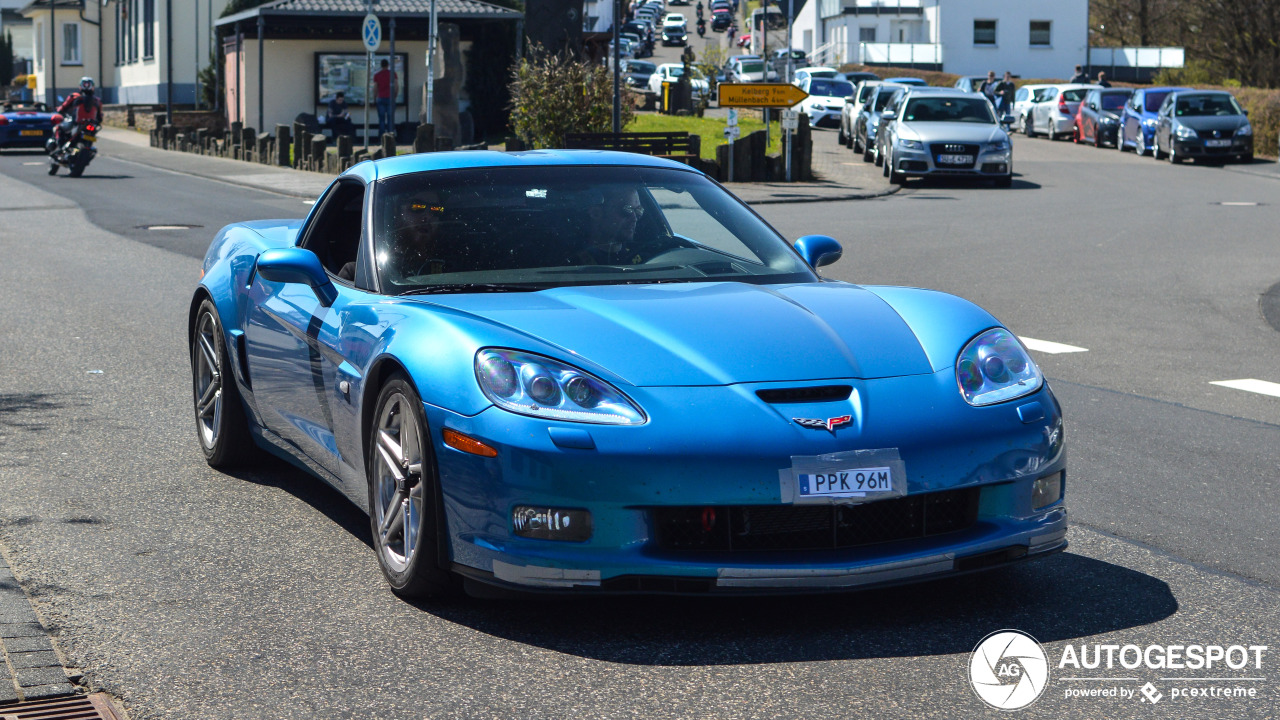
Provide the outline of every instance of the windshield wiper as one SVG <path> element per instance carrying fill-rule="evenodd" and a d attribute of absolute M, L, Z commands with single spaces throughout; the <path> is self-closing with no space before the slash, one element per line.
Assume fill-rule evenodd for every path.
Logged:
<path fill-rule="evenodd" d="M 485 283 L 456 283 L 431 285 L 412 289 L 397 294 L 397 296 L 457 293 L 510 292 L 532 292 L 544 289 L 545 288 L 533 285 L 515 284 Z"/>

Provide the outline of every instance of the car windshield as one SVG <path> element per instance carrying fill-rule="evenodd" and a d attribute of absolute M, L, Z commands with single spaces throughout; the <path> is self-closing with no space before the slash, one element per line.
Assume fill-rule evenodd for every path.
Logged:
<path fill-rule="evenodd" d="M 627 72 L 639 74 L 651 74 L 655 72 L 656 67 L 653 63 L 641 61 L 628 61 L 625 66 Z"/>
<path fill-rule="evenodd" d="M 757 73 L 763 71 L 763 63 L 760 61 L 748 61 L 740 63 L 741 71 L 748 73 Z"/>
<path fill-rule="evenodd" d="M 903 119 L 910 122 L 961 122 L 993 124 L 995 119 L 991 111 L 989 102 L 982 98 L 964 97 L 921 97 L 910 99 L 902 115 Z"/>
<path fill-rule="evenodd" d="M 853 87 L 850 83 L 843 81 L 827 79 L 813 79 L 810 84 L 808 92 L 810 95 L 834 97 L 845 97 L 853 94 Z"/>
<path fill-rule="evenodd" d="M 1102 110 L 1111 111 L 1117 111 L 1121 110 L 1128 99 L 1128 95 L 1120 93 L 1112 93 L 1110 94 L 1105 94 L 1101 96 L 1101 106 Z"/>
<path fill-rule="evenodd" d="M 1225 94 L 1208 94 L 1204 95 L 1197 95 L 1179 96 L 1176 101 L 1175 115 L 1180 117 L 1211 116 L 1223 116 L 1242 115 L 1243 111 L 1233 96 Z"/>
<path fill-rule="evenodd" d="M 1144 97 L 1144 106 L 1147 112 L 1157 112 L 1165 99 L 1171 91 L 1158 91 L 1146 93 Z"/>
<path fill-rule="evenodd" d="M 477 168 L 407 174 L 380 181 L 376 190 L 375 253 L 384 292 L 389 294 L 541 289 L 572 285 L 718 281 L 723 280 L 761 284 L 812 282 L 816 276 L 778 233 L 725 190 L 698 173 L 662 168 L 570 166 Z"/>
<path fill-rule="evenodd" d="M 1082 88 L 1077 88 L 1075 89 L 1067 89 L 1062 92 L 1062 97 L 1065 101 L 1072 102 L 1078 102 L 1082 100 L 1088 92 L 1088 89 Z"/>
<path fill-rule="evenodd" d="M 883 90 L 877 94 L 875 101 L 874 112 L 882 112 L 886 106 L 890 103 L 896 94 L 896 90 Z"/>

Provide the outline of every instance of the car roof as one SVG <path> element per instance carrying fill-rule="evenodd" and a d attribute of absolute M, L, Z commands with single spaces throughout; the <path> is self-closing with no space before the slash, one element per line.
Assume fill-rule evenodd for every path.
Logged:
<path fill-rule="evenodd" d="M 1048 87 L 1053 87 L 1061 90 L 1074 89 L 1102 89 L 1102 86 L 1096 84 L 1074 83 L 1058 83 L 1049 85 Z"/>
<path fill-rule="evenodd" d="M 359 163 L 347 171 L 344 175 L 356 175 L 372 181 L 421 172 L 461 169 L 507 167 L 623 166 L 672 169 L 696 172 L 687 165 L 662 158 L 625 152 L 594 150 L 564 150 L 557 149 L 517 152 L 483 151 L 459 151 L 412 154 Z"/>
<path fill-rule="evenodd" d="M 907 86 L 907 94 L 914 95 L 924 94 L 933 95 L 947 95 L 957 97 L 970 98 L 975 97 L 973 93 L 950 87 L 922 86 Z"/>

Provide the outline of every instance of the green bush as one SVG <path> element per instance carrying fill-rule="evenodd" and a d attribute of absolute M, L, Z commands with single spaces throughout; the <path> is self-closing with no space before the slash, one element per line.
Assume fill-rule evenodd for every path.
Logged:
<path fill-rule="evenodd" d="M 561 148 L 565 133 L 603 133 L 612 131 L 613 85 L 611 72 L 603 66 L 558 55 L 535 52 L 532 57 L 522 58 L 513 68 L 509 88 L 511 96 L 511 125 L 515 133 L 533 148 Z M 621 102 L 621 127 L 631 122 L 634 110 L 630 102 Z"/>

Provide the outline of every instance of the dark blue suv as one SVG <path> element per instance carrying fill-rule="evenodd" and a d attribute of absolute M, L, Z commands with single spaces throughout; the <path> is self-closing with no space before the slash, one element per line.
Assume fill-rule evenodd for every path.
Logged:
<path fill-rule="evenodd" d="M 1154 138 L 1157 114 L 1166 97 L 1172 92 L 1190 90 L 1183 87 L 1154 87 L 1137 89 L 1124 106 L 1120 119 L 1120 127 L 1116 146 L 1121 152 L 1133 150 L 1141 156 L 1154 149 Z"/>

